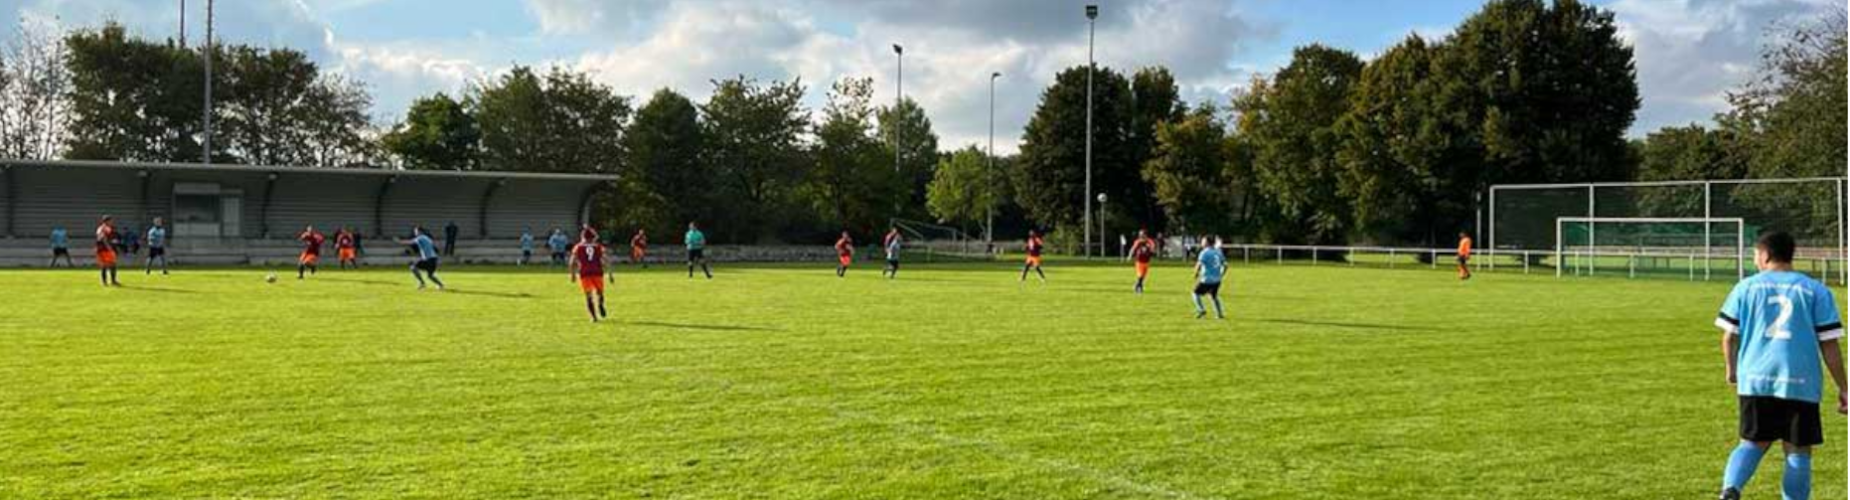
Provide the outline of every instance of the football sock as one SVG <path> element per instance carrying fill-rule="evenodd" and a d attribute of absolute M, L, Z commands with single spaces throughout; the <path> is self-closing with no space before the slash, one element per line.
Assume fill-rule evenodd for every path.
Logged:
<path fill-rule="evenodd" d="M 600 317 L 607 317 L 607 309 L 605 306 L 605 299 L 603 294 L 599 293 L 597 297 L 597 311 Z"/>
<path fill-rule="evenodd" d="M 1215 295 L 1210 295 L 1212 301 L 1214 306 L 1216 317 L 1224 317 L 1224 314 L 1222 304 L 1217 294 Z"/>
<path fill-rule="evenodd" d="M 1752 443 L 1743 440 L 1731 454 L 1726 467 L 1723 478 L 1723 488 L 1745 489 L 1745 485 L 1751 480 L 1760 462 L 1767 450 L 1756 446 Z"/>
<path fill-rule="evenodd" d="M 1137 293 L 1142 293 L 1144 286 L 1144 278 L 1139 278 L 1136 282 L 1136 284 L 1134 288 Z"/>
<path fill-rule="evenodd" d="M 1783 481 L 1783 500 L 1809 500 L 1811 491 L 1812 473 L 1812 461 L 1810 453 L 1790 453 L 1786 454 L 1786 463 Z"/>
<path fill-rule="evenodd" d="M 1197 294 L 1192 296 L 1192 298 L 1195 308 L 1197 315 L 1205 313 L 1205 309 L 1202 300 L 1202 295 Z"/>
<path fill-rule="evenodd" d="M 594 321 L 598 319 L 598 313 L 591 295 L 587 294 L 585 297 L 586 307 L 589 314 Z"/>

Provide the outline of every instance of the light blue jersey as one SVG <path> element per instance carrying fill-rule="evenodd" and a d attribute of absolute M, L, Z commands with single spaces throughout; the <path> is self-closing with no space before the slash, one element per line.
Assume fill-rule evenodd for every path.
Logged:
<path fill-rule="evenodd" d="M 57 228 L 52 231 L 50 237 L 50 244 L 53 249 L 59 249 L 68 248 L 68 233 L 63 228 Z"/>
<path fill-rule="evenodd" d="M 1222 281 L 1226 268 L 1225 256 L 1219 248 L 1207 248 L 1200 252 L 1198 260 L 1201 270 L 1199 279 L 1201 283 L 1210 284 L 1216 284 Z"/>
<path fill-rule="evenodd" d="M 429 236 L 420 234 L 415 237 L 412 242 L 418 249 L 420 260 L 429 260 L 438 258 L 438 254 L 437 249 L 433 241 Z"/>
<path fill-rule="evenodd" d="M 520 237 L 520 246 L 521 250 L 531 252 L 534 248 L 535 241 L 531 233 L 526 233 L 524 231 Z"/>
<path fill-rule="evenodd" d="M 1819 342 L 1843 337 L 1843 326 L 1830 289 L 1800 272 L 1771 271 L 1757 274 L 1738 283 L 1722 306 L 1715 325 L 1740 337 L 1740 346 L 1736 356 L 1738 394 L 1744 396 L 1763 396 L 1814 403 L 1821 402 L 1824 382 Z"/>
<path fill-rule="evenodd" d="M 167 230 L 160 226 L 156 226 L 149 229 L 147 236 L 147 243 L 150 248 L 164 248 Z"/>
<path fill-rule="evenodd" d="M 549 237 L 548 244 L 552 251 L 562 253 L 567 251 L 569 246 L 569 242 L 566 236 L 561 232 L 555 232 Z"/>
<path fill-rule="evenodd" d="M 692 250 L 699 250 L 704 249 L 706 242 L 706 238 L 702 232 L 697 229 L 690 229 L 686 234 L 684 240 L 687 249 Z"/>

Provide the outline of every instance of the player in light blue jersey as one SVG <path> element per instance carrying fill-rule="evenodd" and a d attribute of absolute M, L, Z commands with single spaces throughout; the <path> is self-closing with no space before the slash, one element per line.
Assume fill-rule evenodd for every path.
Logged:
<path fill-rule="evenodd" d="M 426 285 L 425 277 L 428 276 L 430 282 L 434 283 L 440 291 L 444 288 L 444 284 L 436 275 L 439 263 L 439 255 L 437 247 L 424 228 L 417 225 L 413 230 L 414 236 L 411 240 L 400 240 L 400 243 L 415 247 L 418 259 L 411 266 L 412 275 L 418 280 L 418 289 L 424 289 Z"/>
<path fill-rule="evenodd" d="M 164 220 L 160 216 L 152 219 L 152 225 L 147 232 L 146 240 L 149 251 L 144 262 L 144 275 L 151 274 L 154 268 L 154 261 L 158 259 L 160 263 L 160 269 L 163 275 L 168 275 L 168 260 L 166 256 L 167 244 L 167 230 L 164 225 Z"/>
<path fill-rule="evenodd" d="M 1198 283 L 1193 293 L 1193 298 L 1197 319 L 1205 318 L 1206 312 L 1202 299 L 1204 295 L 1211 298 L 1217 319 L 1225 319 L 1223 307 L 1219 295 L 1226 268 L 1226 261 L 1221 249 L 1221 239 L 1216 236 L 1208 236 L 1202 240 L 1206 248 L 1200 251 L 1195 268 L 1195 273 Z"/>
<path fill-rule="evenodd" d="M 50 234 L 50 244 L 52 252 L 52 258 L 48 267 L 56 267 L 60 258 L 64 260 L 66 267 L 74 267 L 68 246 L 68 233 L 66 229 L 60 226 L 53 228 Z"/>
<path fill-rule="evenodd" d="M 1741 441 L 1731 454 L 1723 474 L 1722 500 L 1738 500 L 1772 441 L 1782 441 L 1786 457 L 1782 489 L 1786 500 L 1808 500 L 1811 487 L 1811 448 L 1824 442 L 1819 411 L 1826 369 L 1838 389 L 1837 412 L 1845 413 L 1845 369 L 1838 340 L 1843 334 L 1843 325 L 1830 290 L 1812 278 L 1794 271 L 1791 263 L 1796 245 L 1789 233 L 1771 232 L 1756 241 L 1755 262 L 1760 272 L 1736 285 L 1723 304 L 1715 324 L 1724 331 L 1722 343 L 1727 381 L 1737 387 Z"/>
<path fill-rule="evenodd" d="M 707 279 L 712 280 L 713 276 L 705 252 L 707 241 L 706 237 L 694 222 L 690 222 L 684 237 L 684 243 L 687 253 L 688 278 L 692 278 L 697 264 Z"/>

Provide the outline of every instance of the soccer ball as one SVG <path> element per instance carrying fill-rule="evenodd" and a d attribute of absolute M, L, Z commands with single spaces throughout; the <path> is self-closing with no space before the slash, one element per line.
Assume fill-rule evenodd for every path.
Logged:
<path fill-rule="evenodd" d="M 265 277 L 265 283 L 274 283 L 277 281 L 277 277 L 273 272 Z"/>

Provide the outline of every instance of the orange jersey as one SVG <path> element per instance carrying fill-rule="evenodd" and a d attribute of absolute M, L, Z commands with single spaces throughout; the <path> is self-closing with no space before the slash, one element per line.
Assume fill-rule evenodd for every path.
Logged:
<path fill-rule="evenodd" d="M 1473 243 L 1472 238 L 1466 237 L 1460 240 L 1458 244 L 1457 253 L 1458 257 L 1470 257 L 1472 251 Z"/>
<path fill-rule="evenodd" d="M 846 257 L 852 254 L 853 243 L 851 239 L 845 237 L 838 239 L 834 246 L 840 256 Z"/>
<path fill-rule="evenodd" d="M 1153 258 L 1155 254 L 1155 241 L 1146 237 L 1140 238 L 1132 245 L 1130 252 L 1135 261 L 1141 264 L 1148 264 Z"/>

